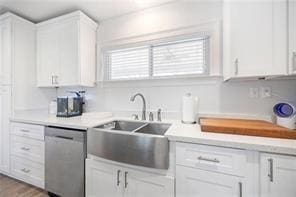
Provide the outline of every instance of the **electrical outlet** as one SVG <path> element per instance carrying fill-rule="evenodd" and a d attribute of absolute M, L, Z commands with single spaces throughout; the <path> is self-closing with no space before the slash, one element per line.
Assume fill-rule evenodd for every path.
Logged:
<path fill-rule="evenodd" d="M 272 95 L 271 87 L 261 87 L 261 92 L 260 90 L 261 94 L 261 98 L 270 98 Z"/>
<path fill-rule="evenodd" d="M 249 97 L 252 98 L 258 98 L 259 96 L 259 89 L 257 88 L 250 88 L 249 91 Z"/>

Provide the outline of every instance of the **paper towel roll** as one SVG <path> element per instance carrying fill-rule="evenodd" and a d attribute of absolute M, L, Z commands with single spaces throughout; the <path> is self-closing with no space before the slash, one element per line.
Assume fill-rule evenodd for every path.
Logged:
<path fill-rule="evenodd" d="M 195 124 L 196 122 L 197 107 L 198 99 L 197 97 L 193 96 L 189 93 L 187 93 L 187 94 L 183 96 L 182 103 L 182 122 L 186 124 Z"/>

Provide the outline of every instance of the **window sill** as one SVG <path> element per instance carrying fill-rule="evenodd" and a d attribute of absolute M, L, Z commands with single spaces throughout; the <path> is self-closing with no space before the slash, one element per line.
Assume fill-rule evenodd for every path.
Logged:
<path fill-rule="evenodd" d="M 170 78 L 145 79 L 122 80 L 106 81 L 99 81 L 97 82 L 98 86 L 102 87 L 103 88 L 110 88 L 115 87 L 113 88 L 126 87 L 152 87 L 173 86 L 185 86 L 198 85 L 215 84 L 219 82 L 223 81 L 223 77 L 218 75 L 214 76 L 186 76 Z"/>

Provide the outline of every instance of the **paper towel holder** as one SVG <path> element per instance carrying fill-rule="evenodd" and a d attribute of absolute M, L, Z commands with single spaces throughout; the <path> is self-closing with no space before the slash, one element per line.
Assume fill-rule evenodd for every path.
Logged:
<path fill-rule="evenodd" d="M 181 122 L 184 124 L 194 124 L 198 123 L 196 121 L 197 115 L 196 117 L 197 111 L 197 107 L 198 99 L 196 96 L 192 96 L 192 94 L 190 93 L 188 93 L 184 95 L 182 101 L 182 117 Z"/>

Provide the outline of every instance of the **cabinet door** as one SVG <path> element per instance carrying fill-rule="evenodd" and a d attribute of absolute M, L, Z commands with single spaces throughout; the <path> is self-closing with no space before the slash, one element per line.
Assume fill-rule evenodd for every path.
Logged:
<path fill-rule="evenodd" d="M 44 86 L 57 86 L 55 77 L 58 76 L 59 70 L 60 59 L 59 44 L 59 33 L 57 28 L 48 28 L 40 30 L 37 33 L 37 86 L 41 87 Z"/>
<path fill-rule="evenodd" d="M 244 183 L 239 177 L 229 175 L 212 172 L 207 171 L 203 170 L 188 168 L 190 167 L 176 166 L 176 197 L 241 197 L 243 196 L 250 197 L 253 195 L 248 195 L 244 187 Z"/>
<path fill-rule="evenodd" d="M 12 68 L 11 61 L 12 58 L 11 49 L 12 51 L 11 46 L 12 42 L 11 41 L 11 33 L 12 35 L 11 28 L 11 23 L 9 20 L 5 20 L 5 21 L 0 22 L 0 84 L 4 85 L 8 85 L 11 84 L 11 66 Z"/>
<path fill-rule="evenodd" d="M 78 59 L 79 59 L 78 50 L 78 35 L 79 29 L 77 20 L 71 20 L 71 21 L 64 23 L 60 24 L 59 27 L 59 32 L 60 37 L 59 38 L 60 60 L 60 64 L 58 78 L 58 84 L 64 86 L 79 85 L 79 73 L 78 75 L 79 70 Z"/>
<path fill-rule="evenodd" d="M 124 175 L 123 173 L 124 178 L 124 182 L 123 184 L 125 189 L 124 194 L 125 197 L 173 197 L 174 195 L 174 179 L 171 177 L 167 177 L 163 175 L 159 175 L 151 173 L 146 173 L 134 170 L 125 170 Z"/>
<path fill-rule="evenodd" d="M 224 64 L 226 77 L 246 77 L 267 76 L 287 74 L 287 62 L 286 58 L 287 50 L 287 44 L 285 41 L 287 37 L 287 5 L 285 1 L 241 1 L 227 0 L 224 5 Z"/>
<path fill-rule="evenodd" d="M 121 180 L 123 171 L 118 168 L 112 165 L 109 165 L 89 159 L 86 159 L 86 197 L 122 197 L 122 180 Z"/>
<path fill-rule="evenodd" d="M 9 173 L 9 166 L 10 162 L 9 155 L 10 151 L 9 150 L 10 145 L 9 142 L 10 142 L 9 137 L 9 128 L 10 130 L 9 124 L 9 120 L 11 113 L 11 88 L 8 86 L 0 86 L 0 114 L 0 172 Z"/>
<path fill-rule="evenodd" d="M 266 154 L 261 154 L 260 159 L 260 177 L 261 197 L 277 197 L 281 196 L 286 197 L 295 197 L 296 193 L 296 189 L 295 185 L 296 179 L 296 157 L 291 157 L 278 155 Z"/>
<path fill-rule="evenodd" d="M 289 3 L 289 60 L 290 70 L 290 74 L 296 74 L 296 1 L 294 0 L 290 0 Z"/>

